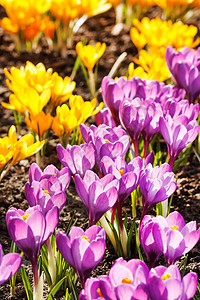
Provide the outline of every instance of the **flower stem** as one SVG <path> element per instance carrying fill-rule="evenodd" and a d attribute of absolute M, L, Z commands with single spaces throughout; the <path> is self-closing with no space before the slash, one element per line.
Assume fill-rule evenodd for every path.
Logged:
<path fill-rule="evenodd" d="M 95 78 L 94 74 L 92 70 L 88 70 L 89 78 L 90 87 L 91 93 L 92 98 L 95 98 L 96 94 L 95 83 Z"/>

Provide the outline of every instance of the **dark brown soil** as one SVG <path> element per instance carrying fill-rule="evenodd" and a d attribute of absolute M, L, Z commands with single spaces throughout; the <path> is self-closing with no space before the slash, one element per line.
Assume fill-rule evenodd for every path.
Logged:
<path fill-rule="evenodd" d="M 115 61 L 123 52 L 127 52 L 127 56 L 125 60 L 117 71 L 117 76 L 125 75 L 128 65 L 137 51 L 130 38 L 129 33 L 130 28 L 125 25 L 119 35 L 114 35 L 111 33 L 115 23 L 114 11 L 110 10 L 109 12 L 90 19 L 82 26 L 74 38 L 74 45 L 81 40 L 86 40 L 92 42 L 105 42 L 107 46 L 105 53 L 99 62 L 98 88 L 103 77 L 108 74 Z M 44 41 L 39 45 L 37 51 L 30 53 L 26 52 L 19 54 L 15 53 L 14 45 L 9 35 L 0 28 L 0 102 L 4 101 L 8 101 L 9 91 L 5 82 L 4 67 L 10 68 L 11 66 L 20 67 L 28 60 L 36 64 L 42 61 L 47 68 L 51 67 L 63 77 L 71 74 L 76 57 L 75 47 L 66 51 L 66 58 L 62 58 L 57 52 L 50 52 Z M 0 194 L 0 240 L 5 254 L 9 252 L 11 241 L 6 228 L 5 216 L 8 209 L 13 206 L 24 210 L 29 207 L 24 195 L 24 186 L 28 179 L 28 168 L 35 158 L 31 157 L 20 162 L 11 168 L 0 184 L 1 193 Z M 200 173 L 200 165 L 195 156 L 192 155 L 190 161 L 184 166 L 179 168 L 176 174 L 178 185 L 173 201 L 171 211 L 177 210 L 182 214 L 186 221 L 196 220 L 198 228 L 200 225 L 200 185 L 199 181 Z M 71 183 L 67 191 L 67 203 L 60 215 L 60 219 L 58 230 L 65 228 L 75 210 L 76 211 L 77 225 L 86 228 L 88 225 L 86 209 L 76 193 L 73 183 Z M 26 299 L 25 291 L 21 279 L 20 275 L 17 275 L 16 296 L 11 298 L 9 295 L 10 288 L 8 283 L 3 284 L 0 288 L 0 299 Z M 52 163 L 60 169 L 60 163 L 57 156 L 55 148 L 59 141 L 55 135 L 51 132 L 51 138 L 46 149 L 45 160 L 45 166 Z M 106 274 L 117 257 L 108 242 L 108 249 L 102 261 L 95 270 L 94 275 Z M 12 112 L 0 106 L 0 137 L 7 135 L 9 127 L 14 124 L 14 118 Z M 189 254 L 188 261 L 187 272 L 191 270 L 197 272 L 200 276 L 200 242 Z M 81 95 L 85 100 L 89 100 L 89 92 L 81 71 L 79 69 L 75 77 L 76 85 L 75 93 Z M 124 210 L 131 216 L 130 202 L 128 199 Z M 31 275 L 31 269 L 24 257 L 22 262 L 26 265 L 26 269 Z M 54 299 L 63 299 L 64 292 L 61 290 Z M 25 123 L 22 123 L 22 134 L 28 133 Z M 160 12 L 156 10 L 151 10 L 151 16 L 156 15 Z M 0 6 L 0 15 L 2 18 L 4 11 Z M 97 97 L 101 100 L 101 94 Z M 140 208 L 138 208 L 138 214 L 140 214 Z"/>

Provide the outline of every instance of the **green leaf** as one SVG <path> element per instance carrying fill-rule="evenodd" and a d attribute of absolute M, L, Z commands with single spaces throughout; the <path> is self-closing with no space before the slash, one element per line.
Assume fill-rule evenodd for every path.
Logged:
<path fill-rule="evenodd" d="M 132 237 L 134 226 L 134 222 L 132 222 L 128 235 L 127 248 L 127 254 L 129 258 L 131 255 L 131 245 Z"/>
<path fill-rule="evenodd" d="M 76 287 L 73 282 L 71 278 L 71 276 L 70 272 L 67 272 L 67 278 L 69 282 L 70 287 L 72 292 L 72 296 L 73 300 L 78 300 L 78 295 L 76 289 Z"/>
<path fill-rule="evenodd" d="M 28 300 L 33 300 L 33 293 L 30 282 L 27 275 L 25 270 L 23 266 L 22 265 L 20 269 L 21 275 L 25 289 L 27 297 Z"/>
<path fill-rule="evenodd" d="M 47 298 L 47 300 L 51 300 L 55 299 L 53 298 L 57 292 L 60 288 L 67 276 L 66 276 L 62 278 L 54 287 L 51 291 Z"/>

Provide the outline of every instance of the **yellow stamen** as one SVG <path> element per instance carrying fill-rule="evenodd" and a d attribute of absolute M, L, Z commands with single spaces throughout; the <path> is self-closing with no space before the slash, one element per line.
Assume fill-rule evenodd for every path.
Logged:
<path fill-rule="evenodd" d="M 122 169 L 120 170 L 119 171 L 119 172 L 122 177 L 124 173 L 124 170 Z"/>
<path fill-rule="evenodd" d="M 106 143 L 111 142 L 107 139 L 105 139 L 105 141 Z"/>
<path fill-rule="evenodd" d="M 103 298 L 103 296 L 99 287 L 97 290 L 98 295 Z"/>
<path fill-rule="evenodd" d="M 164 280 L 168 279 L 172 276 L 170 274 L 165 274 L 167 275 L 164 275 L 161 277 L 163 281 Z"/>
<path fill-rule="evenodd" d="M 49 191 L 47 190 L 42 190 L 47 194 L 49 194 Z"/>
<path fill-rule="evenodd" d="M 131 279 L 127 278 L 124 278 L 122 281 L 122 283 L 131 284 Z"/>
<path fill-rule="evenodd" d="M 169 227 L 173 230 L 178 230 L 178 226 L 176 225 L 174 225 Z"/>
<path fill-rule="evenodd" d="M 56 177 L 56 173 L 52 173 L 52 175 Z"/>
<path fill-rule="evenodd" d="M 88 237 L 86 236 L 84 236 L 80 237 L 88 241 L 89 242 L 90 241 Z"/>
<path fill-rule="evenodd" d="M 24 222 L 30 215 L 31 214 L 24 214 L 26 215 L 22 215 L 22 218 Z"/>

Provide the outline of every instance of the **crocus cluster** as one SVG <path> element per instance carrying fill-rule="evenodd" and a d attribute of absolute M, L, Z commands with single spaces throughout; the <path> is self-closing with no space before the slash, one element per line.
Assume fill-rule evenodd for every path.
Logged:
<path fill-rule="evenodd" d="M 177 86 L 181 88 L 185 89 L 187 98 L 190 102 L 194 103 L 198 98 L 200 94 L 199 82 L 200 78 L 200 65 L 199 61 L 200 55 L 200 47 L 196 51 L 187 47 L 183 47 L 182 49 L 177 52 L 174 48 L 168 46 L 166 52 L 166 59 L 167 65 L 172 75 L 174 81 Z"/>
<path fill-rule="evenodd" d="M 192 299 L 196 291 L 198 281 L 197 274 L 193 272 L 189 273 L 182 278 L 179 270 L 177 266 L 173 265 L 169 267 L 159 266 L 151 269 L 150 271 L 144 262 L 138 259 L 132 259 L 127 262 L 122 258 L 118 258 L 111 268 L 107 276 L 101 276 L 98 278 L 91 278 L 86 281 L 85 286 L 80 295 L 78 300 L 93 300 L 102 298 L 107 300 L 140 299 L 148 300 L 149 299 L 155 300 L 159 299 L 168 300 L 175 300 Z"/>
<path fill-rule="evenodd" d="M 189 252 L 192 248 L 196 245 L 200 238 L 200 229 L 196 230 L 196 222 L 192 221 L 186 224 L 182 216 L 178 212 L 174 211 L 165 218 L 161 216 L 157 216 L 152 218 L 148 215 L 145 216 L 141 224 L 139 234 L 140 241 L 149 262 L 150 266 L 154 266 L 161 254 L 163 254 L 166 262 L 168 266 L 175 263 L 177 259 Z"/>

